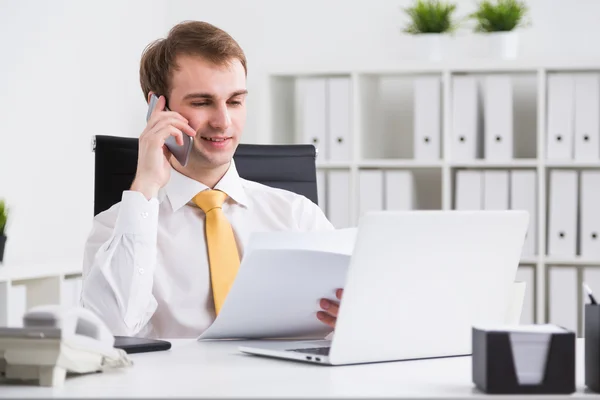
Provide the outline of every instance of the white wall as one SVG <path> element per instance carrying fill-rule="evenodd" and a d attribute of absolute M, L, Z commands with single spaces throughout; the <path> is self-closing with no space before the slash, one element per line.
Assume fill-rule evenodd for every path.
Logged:
<path fill-rule="evenodd" d="M 300 70 L 304 69 L 333 70 L 393 68 L 415 58 L 415 42 L 412 37 L 401 32 L 407 19 L 401 8 L 411 5 L 413 0 L 304 0 L 300 2 L 285 0 L 230 0 L 223 2 L 188 0 L 176 0 L 169 3 L 167 21 L 169 26 L 183 20 L 192 19 L 206 20 L 226 30 L 240 42 L 249 57 L 249 88 L 251 105 L 246 136 L 248 140 L 269 141 L 265 129 L 268 125 L 265 103 L 266 95 L 264 88 L 266 73 L 271 70 Z M 591 39 L 600 38 L 600 27 L 596 22 L 600 9 L 600 0 L 528 0 L 531 10 L 532 26 L 521 34 L 522 58 L 558 58 L 563 59 L 582 58 L 600 60 L 600 48 L 590 48 Z M 481 44 L 466 27 L 457 33 L 451 43 L 452 59 L 477 52 L 472 48 Z M 458 5 L 457 16 L 465 16 L 474 10 L 475 0 L 454 0 Z"/>
<path fill-rule="evenodd" d="M 138 136 L 144 126 L 145 106 L 138 79 L 139 56 L 149 42 L 164 34 L 174 24 L 182 20 L 199 19 L 214 23 L 231 33 L 244 48 L 249 59 L 249 118 L 244 140 L 248 142 L 267 142 L 264 82 L 267 71 L 274 69 L 337 69 L 394 67 L 411 58 L 414 42 L 399 32 L 406 18 L 399 8 L 410 3 L 406 0 L 305 0 L 301 2 L 282 0 L 230 0 L 226 1 L 172 0 L 83 1 L 79 0 L 0 0 L 0 197 L 6 198 L 12 209 L 5 262 L 31 262 L 54 258 L 80 258 L 93 213 L 93 155 L 90 151 L 90 137 L 95 134 Z M 600 49 L 593 46 L 600 34 L 596 21 L 600 11 L 600 2 L 596 0 L 531 0 L 533 25 L 522 37 L 522 54 L 529 58 L 585 58 L 600 61 Z M 456 48 L 462 51 L 469 48 L 471 35 L 464 31 L 457 37 Z M 472 12 L 473 0 L 459 0 L 459 14 Z"/>
<path fill-rule="evenodd" d="M 90 228 L 93 214 L 93 156 L 90 145 L 92 134 L 136 135 L 143 129 L 145 113 L 143 96 L 138 83 L 139 55 L 148 41 L 164 32 L 164 0 L 111 1 L 20 0 L 0 2 L 0 190 L 0 197 L 5 198 L 12 209 L 11 213 L 5 262 L 29 262 L 53 259 L 81 258 L 83 245 Z"/>

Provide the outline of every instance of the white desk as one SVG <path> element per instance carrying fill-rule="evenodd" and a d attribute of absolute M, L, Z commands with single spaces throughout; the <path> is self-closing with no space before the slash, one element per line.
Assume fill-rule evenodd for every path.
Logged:
<path fill-rule="evenodd" d="M 97 398 L 116 397 L 154 397 L 171 398 L 175 397 L 216 398 L 220 397 L 333 398 L 355 397 L 362 398 L 405 398 L 409 397 L 444 398 L 493 398 L 476 390 L 471 380 L 471 357 L 465 357 L 333 367 L 257 357 L 242 354 L 237 351 L 238 342 L 198 342 L 194 340 L 174 340 L 171 351 L 131 355 L 136 365 L 127 369 L 83 376 L 69 377 L 62 388 L 46 388 L 34 386 L 0 385 L 0 397 L 59 397 L 78 398 L 93 397 Z M 573 395 L 552 397 L 557 398 L 590 397 L 596 395 L 584 389 L 584 375 L 583 342 L 578 338 L 577 369 L 577 392 Z M 529 400 L 538 396 L 528 395 Z M 502 397 L 494 395 L 495 400 Z"/>

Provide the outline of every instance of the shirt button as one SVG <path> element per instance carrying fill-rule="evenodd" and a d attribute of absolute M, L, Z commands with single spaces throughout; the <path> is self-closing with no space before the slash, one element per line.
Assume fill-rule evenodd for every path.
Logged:
<path fill-rule="evenodd" d="M 141 214 L 142 218 L 146 218 L 148 217 L 148 213 L 146 212 L 142 212 Z"/>
<path fill-rule="evenodd" d="M 139 268 L 138 270 L 140 274 L 144 274 L 145 271 L 144 268 Z"/>

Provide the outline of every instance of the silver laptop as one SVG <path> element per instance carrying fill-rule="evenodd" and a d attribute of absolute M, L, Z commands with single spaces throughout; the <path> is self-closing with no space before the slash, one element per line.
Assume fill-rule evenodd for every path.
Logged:
<path fill-rule="evenodd" d="M 243 353 L 331 365 L 338 365 L 467 355 L 471 354 L 471 328 L 477 324 L 496 325 L 505 323 L 509 307 L 510 291 L 517 271 L 529 221 L 529 214 L 525 211 L 433 211 L 384 211 L 367 213 L 360 219 L 354 250 L 352 255 L 334 335 L 331 340 L 302 341 L 267 341 L 238 347 Z"/>

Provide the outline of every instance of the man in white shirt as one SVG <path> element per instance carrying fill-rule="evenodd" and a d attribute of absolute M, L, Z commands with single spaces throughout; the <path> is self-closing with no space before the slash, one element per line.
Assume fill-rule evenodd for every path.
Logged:
<path fill-rule="evenodd" d="M 213 322 L 235 274 L 247 240 L 252 231 L 307 231 L 333 228 L 318 206 L 303 196 L 266 186 L 240 178 L 232 158 L 241 136 L 246 117 L 246 59 L 242 50 L 231 36 L 210 24 L 199 22 L 186 22 L 173 27 L 166 39 L 158 40 L 146 48 L 141 60 L 140 80 L 143 92 L 148 101 L 153 92 L 160 98 L 140 138 L 137 171 L 131 188 L 123 193 L 121 202 L 96 216 L 85 249 L 81 304 L 101 317 L 115 335 L 173 338 L 198 336 Z M 183 167 L 164 146 L 165 140 L 172 135 L 183 145 L 182 134 L 194 137 L 194 144 L 187 164 Z M 335 300 L 321 299 L 321 309 L 315 316 L 333 328 L 342 292 L 338 289 Z M 204 206 L 208 194 L 222 196 L 216 205 Z"/>

